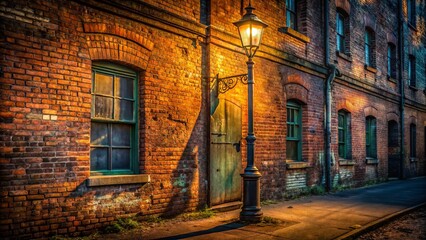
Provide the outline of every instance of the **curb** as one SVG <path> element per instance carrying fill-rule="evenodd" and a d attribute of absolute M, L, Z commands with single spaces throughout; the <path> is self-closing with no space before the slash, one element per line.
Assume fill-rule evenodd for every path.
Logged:
<path fill-rule="evenodd" d="M 388 223 L 395 219 L 411 212 L 424 206 L 426 206 L 426 202 L 422 203 L 409 208 L 404 209 L 373 221 L 362 227 L 351 231 L 340 236 L 334 239 L 335 240 L 347 240 L 354 239 L 367 232 L 371 231 Z"/>

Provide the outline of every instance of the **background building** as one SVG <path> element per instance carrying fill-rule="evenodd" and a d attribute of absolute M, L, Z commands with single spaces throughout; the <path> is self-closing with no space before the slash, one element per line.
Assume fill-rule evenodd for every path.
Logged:
<path fill-rule="evenodd" d="M 239 175 L 245 165 L 245 141 L 247 121 L 246 85 L 240 83 L 223 93 L 219 91 L 225 77 L 246 73 L 246 58 L 241 48 L 236 27 L 232 23 L 240 19 L 248 0 L 189 0 L 185 1 L 159 0 L 134 1 L 128 0 L 86 1 L 45 0 L 25 1 L 0 1 L 1 33 L 1 89 L 0 122 L 1 234 L 6 237 L 35 238 L 58 234 L 77 235 L 86 234 L 113 221 L 118 217 L 136 214 L 173 214 L 241 200 L 241 179 Z M 278 199 L 308 191 L 326 183 L 326 176 L 330 177 L 332 187 L 362 185 L 391 178 L 408 178 L 425 174 L 426 96 L 425 1 L 397 0 L 383 1 L 351 0 L 312 1 L 300 0 L 275 1 L 257 0 L 252 3 L 259 18 L 270 26 L 265 30 L 262 44 L 255 58 L 255 98 L 256 164 L 263 175 L 261 179 L 262 199 Z M 325 85 L 327 77 L 332 79 L 330 64 L 336 65 L 339 73 L 332 83 L 331 132 L 331 168 L 328 175 L 325 166 Z"/>

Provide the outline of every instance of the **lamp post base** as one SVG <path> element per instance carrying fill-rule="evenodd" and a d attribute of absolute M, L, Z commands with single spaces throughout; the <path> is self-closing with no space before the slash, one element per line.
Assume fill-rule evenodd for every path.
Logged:
<path fill-rule="evenodd" d="M 243 205 L 242 210 L 240 214 L 240 220 L 248 222 L 258 222 L 262 221 L 263 217 L 263 213 L 260 206 L 260 180 L 261 174 L 257 169 L 254 171 L 245 171 L 245 173 L 240 175 L 243 177 Z"/>

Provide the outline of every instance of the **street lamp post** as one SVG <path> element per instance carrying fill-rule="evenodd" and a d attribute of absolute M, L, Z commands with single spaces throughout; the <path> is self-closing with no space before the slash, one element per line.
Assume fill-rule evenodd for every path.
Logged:
<path fill-rule="evenodd" d="M 263 213 L 260 204 L 260 179 L 261 175 L 254 163 L 254 143 L 256 139 L 254 133 L 253 105 L 254 91 L 254 84 L 253 69 L 254 63 L 252 59 L 260 45 L 263 31 L 268 25 L 264 23 L 253 13 L 254 9 L 249 1 L 249 6 L 245 8 L 247 13 L 241 19 L 233 24 L 237 26 L 242 45 L 248 58 L 247 64 L 248 68 L 248 134 L 246 138 L 247 146 L 247 165 L 242 175 L 243 179 L 243 206 L 240 215 L 240 220 L 243 221 L 258 222 L 262 220 Z"/>

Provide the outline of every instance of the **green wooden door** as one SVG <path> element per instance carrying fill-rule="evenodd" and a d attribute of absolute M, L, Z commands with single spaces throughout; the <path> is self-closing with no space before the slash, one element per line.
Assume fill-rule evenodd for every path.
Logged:
<path fill-rule="evenodd" d="M 215 205 L 233 201 L 241 201 L 241 178 L 240 174 L 241 170 L 241 153 L 240 146 L 242 133 L 241 120 L 241 107 L 228 100 L 220 99 L 219 104 L 211 117 L 211 140 L 210 163 L 210 196 L 211 204 Z"/>

